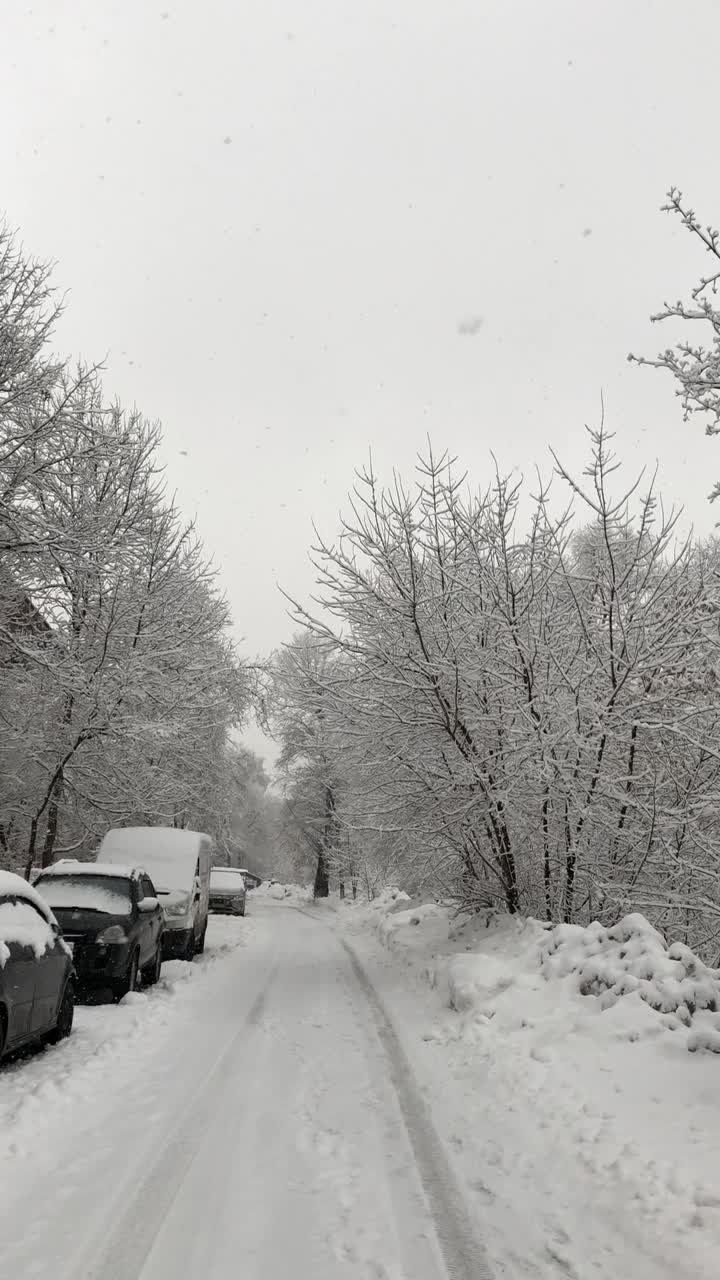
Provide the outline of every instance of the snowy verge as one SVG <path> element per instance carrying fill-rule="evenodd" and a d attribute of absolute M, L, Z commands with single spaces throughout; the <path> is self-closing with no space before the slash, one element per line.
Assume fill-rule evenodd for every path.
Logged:
<path fill-rule="evenodd" d="M 668 945 L 642 916 L 630 915 L 612 927 L 548 926 L 538 921 L 497 915 L 457 916 L 447 904 L 403 901 L 387 893 L 383 900 L 345 910 L 341 927 L 380 939 L 378 978 L 393 993 L 399 1021 L 408 1023 L 413 995 L 419 994 L 427 1012 L 424 1023 L 416 1021 L 418 1062 L 427 1070 L 434 1113 L 445 1126 L 444 1137 L 481 1199 L 499 1273 L 555 1275 L 613 1277 L 618 1274 L 711 1277 L 720 1274 L 720 1169 L 717 1158 L 717 1103 L 720 1062 L 713 1052 L 720 1037 L 720 972 L 707 968 L 682 944 Z"/>
<path fill-rule="evenodd" d="M 252 891 L 252 898 L 259 899 L 306 901 L 313 899 L 312 886 L 303 886 L 296 884 L 282 884 L 277 882 L 270 884 L 264 881 Z"/>
<path fill-rule="evenodd" d="M 7 1175 L 14 1160 L 23 1163 L 44 1148 L 49 1130 L 65 1123 L 64 1118 L 93 1101 L 106 1086 L 110 1074 L 122 1081 L 125 1069 L 129 1078 L 133 1077 L 144 1053 L 155 1054 L 158 1040 L 189 1017 L 194 1001 L 203 999 L 203 992 L 213 977 L 218 963 L 247 942 L 252 932 L 252 921 L 238 921 L 212 917 L 208 931 L 205 954 L 191 963 L 179 960 L 163 963 L 160 980 L 155 986 L 128 994 L 119 1004 L 76 1005 L 74 1030 L 69 1038 L 56 1046 L 16 1055 L 0 1067 L 0 1170 Z"/>

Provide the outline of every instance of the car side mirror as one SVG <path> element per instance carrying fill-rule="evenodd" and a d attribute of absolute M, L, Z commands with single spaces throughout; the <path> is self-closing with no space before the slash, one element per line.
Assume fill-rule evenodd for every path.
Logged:
<path fill-rule="evenodd" d="M 159 905 L 158 897 L 154 897 L 146 897 L 140 900 L 138 904 L 138 910 L 143 913 L 148 913 L 157 909 Z"/>

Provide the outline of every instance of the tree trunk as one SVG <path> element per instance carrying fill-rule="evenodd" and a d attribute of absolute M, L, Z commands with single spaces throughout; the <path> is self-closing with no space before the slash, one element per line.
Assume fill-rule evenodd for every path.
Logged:
<path fill-rule="evenodd" d="M 329 893 L 329 871 L 327 851 L 331 846 L 334 832 L 336 811 L 334 793 L 330 784 L 325 785 L 325 826 L 319 850 L 314 889 L 314 898 L 327 897 Z"/>
<path fill-rule="evenodd" d="M 34 862 L 34 854 L 37 836 L 38 819 L 37 815 L 31 819 L 30 834 L 26 858 L 25 880 L 30 881 Z"/>
<path fill-rule="evenodd" d="M 565 865 L 565 888 L 563 918 L 564 923 L 572 922 L 574 903 L 574 890 L 577 859 L 576 847 L 573 841 L 570 827 L 568 799 L 565 797 L 565 836 L 566 842 Z"/>
<path fill-rule="evenodd" d="M 542 808 L 542 819 L 541 823 L 543 839 L 543 870 L 546 916 L 548 921 L 552 921 L 552 904 L 551 881 L 550 852 L 549 825 L 549 790 L 546 786 Z"/>
<path fill-rule="evenodd" d="M 64 776 L 61 770 L 54 785 L 50 802 L 48 808 L 47 826 L 41 854 L 41 865 L 43 869 L 52 864 L 54 848 L 57 836 L 60 806 L 63 789 Z"/>
<path fill-rule="evenodd" d="M 345 896 L 345 886 L 343 881 L 340 881 L 339 886 L 339 895 L 341 900 L 344 900 Z"/>
<path fill-rule="evenodd" d="M 320 898 L 326 898 L 329 893 L 329 877 L 327 860 L 324 842 L 319 849 L 317 866 L 316 870 L 313 895 L 315 899 Z"/>

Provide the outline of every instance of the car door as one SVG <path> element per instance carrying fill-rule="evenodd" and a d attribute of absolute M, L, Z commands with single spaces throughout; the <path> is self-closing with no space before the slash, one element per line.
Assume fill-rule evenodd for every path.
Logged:
<path fill-rule="evenodd" d="M 144 913 L 141 917 L 145 923 L 145 932 L 147 948 L 147 961 L 151 960 L 155 953 L 159 942 L 162 929 L 163 913 L 158 900 L 158 906 L 154 912 Z M 143 874 L 140 878 L 139 885 L 140 898 L 154 898 L 158 897 L 152 882 L 147 875 Z"/>
<path fill-rule="evenodd" d="M 2 989 L 7 1011 L 7 1047 L 30 1036 L 32 1029 L 32 1014 L 36 980 L 37 966 L 36 954 L 31 942 L 27 941 L 28 929 L 35 925 L 35 918 L 28 911 L 28 904 L 19 901 L 15 895 L 0 896 L 0 943 L 5 959 L 2 969 Z"/>
<path fill-rule="evenodd" d="M 60 930 L 55 925 L 49 925 L 50 932 L 47 946 L 43 954 L 38 957 L 35 978 L 35 992 L 32 1016 L 32 1033 L 39 1035 L 55 1026 L 58 1010 L 71 964 L 70 959 L 63 944 Z M 32 902 L 28 904 L 41 915 L 39 910 Z"/>

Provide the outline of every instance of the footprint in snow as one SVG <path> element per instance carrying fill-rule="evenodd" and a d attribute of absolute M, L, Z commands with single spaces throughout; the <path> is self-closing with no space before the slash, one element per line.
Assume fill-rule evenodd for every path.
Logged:
<path fill-rule="evenodd" d="M 496 1198 L 495 1193 L 479 1178 L 469 1180 L 468 1185 L 470 1189 L 480 1196 L 486 1203 L 492 1203 Z"/>

